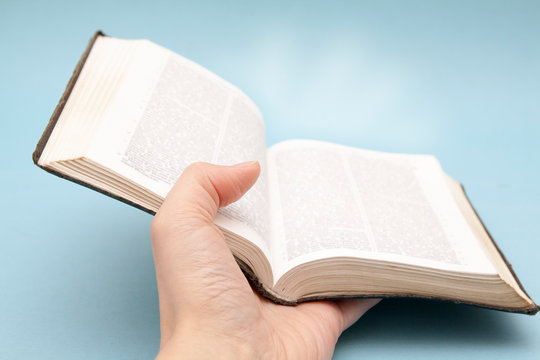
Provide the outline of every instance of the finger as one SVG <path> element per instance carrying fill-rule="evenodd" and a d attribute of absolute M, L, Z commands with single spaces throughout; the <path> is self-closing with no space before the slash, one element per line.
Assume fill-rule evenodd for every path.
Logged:
<path fill-rule="evenodd" d="M 231 204 L 238 199 L 253 186 L 260 172 L 260 167 L 258 162 L 253 161 L 230 166 L 220 166 L 201 162 L 190 165 L 183 173 L 177 182 L 170 191 L 158 212 L 156 217 L 164 216 L 168 222 L 182 221 L 187 217 L 194 217 L 208 223 L 212 223 L 218 208 Z"/>
<path fill-rule="evenodd" d="M 371 308 L 378 303 L 382 299 L 349 299 L 345 300 L 337 300 L 336 303 L 340 308 L 342 315 L 342 331 L 346 330 L 349 327 L 353 324 Z"/>
<path fill-rule="evenodd" d="M 255 182 L 260 171 L 258 163 L 252 162 L 231 166 L 219 166 L 206 163 L 197 163 L 188 167 L 171 190 L 152 222 L 151 233 L 153 251 L 160 294 L 168 294 L 170 298 L 180 298 L 182 291 L 192 293 L 206 280 L 212 280 L 215 274 L 223 274 L 236 279 L 244 278 L 225 242 L 223 234 L 212 222 L 219 206 L 224 206 L 240 198 Z"/>
<path fill-rule="evenodd" d="M 191 309 L 200 307 L 201 302 L 213 297 L 211 288 L 222 282 L 227 278 L 233 283 L 239 283 L 245 279 L 228 248 L 223 235 L 212 222 L 219 206 L 224 206 L 240 198 L 255 182 L 260 171 L 258 163 L 253 162 L 236 166 L 218 166 L 205 163 L 198 163 L 188 167 L 171 190 L 152 222 L 151 234 L 159 296 L 159 303 L 163 336 L 170 333 L 174 327 L 175 320 L 183 310 L 182 316 Z M 219 293 L 221 288 L 212 292 Z"/>
<path fill-rule="evenodd" d="M 230 166 L 221 166 L 204 163 L 197 163 L 188 167 L 171 190 L 152 222 L 151 232 L 152 244 L 157 268 L 168 268 L 167 272 L 180 274 L 179 267 L 187 268 L 197 266 L 204 267 L 204 263 L 219 262 L 229 262 L 234 263 L 225 243 L 223 235 L 213 223 L 214 218 L 219 206 L 224 206 L 238 199 L 254 184 L 260 171 L 257 161 Z"/>

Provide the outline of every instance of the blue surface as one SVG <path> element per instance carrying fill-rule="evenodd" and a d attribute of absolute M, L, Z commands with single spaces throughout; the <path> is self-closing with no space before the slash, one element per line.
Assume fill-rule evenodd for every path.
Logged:
<path fill-rule="evenodd" d="M 39 170 L 31 164 L 31 153 L 90 36 L 98 28 L 115 37 L 148 38 L 202 64 L 243 89 L 259 105 L 266 119 L 268 144 L 291 138 L 311 138 L 384 151 L 436 154 L 449 174 L 464 183 L 473 203 L 535 301 L 540 301 L 539 265 L 540 241 L 540 9 L 539 2 L 511 1 L 382 1 L 329 3 L 274 1 L 264 6 L 256 2 L 74 1 L 0 2 L 0 41 L 1 174 L 0 307 L 0 359 L 148 359 L 156 354 L 159 341 L 158 305 L 149 235 L 150 215 Z M 443 358 L 540 358 L 540 319 L 445 303 L 397 300 L 382 302 L 341 337 L 334 358 L 422 359 Z"/>

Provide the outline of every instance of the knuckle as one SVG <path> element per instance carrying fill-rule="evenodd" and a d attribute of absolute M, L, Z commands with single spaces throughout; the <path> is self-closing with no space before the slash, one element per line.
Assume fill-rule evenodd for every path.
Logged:
<path fill-rule="evenodd" d="M 184 171 L 186 173 L 199 173 L 204 172 L 204 171 L 208 164 L 204 162 L 193 162 L 195 163 L 191 163 Z"/>
<path fill-rule="evenodd" d="M 197 229 L 212 223 L 212 219 L 210 215 L 200 210 L 194 209 L 178 208 L 173 211 L 166 214 L 157 213 L 151 223 L 150 229 L 151 231 L 151 239 L 155 242 L 162 238 L 166 238 L 172 236 L 178 237 L 194 231 Z"/>

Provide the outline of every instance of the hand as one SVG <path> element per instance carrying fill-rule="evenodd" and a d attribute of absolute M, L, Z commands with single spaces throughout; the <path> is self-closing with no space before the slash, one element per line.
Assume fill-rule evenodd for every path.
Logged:
<path fill-rule="evenodd" d="M 188 167 L 170 192 L 153 220 L 151 232 L 159 297 L 161 341 L 158 359 L 213 359 L 220 358 L 243 359 L 331 359 L 335 344 L 340 334 L 378 301 L 374 299 L 307 302 L 294 307 L 277 305 L 266 300 L 253 291 L 226 244 L 223 233 L 212 223 L 218 209 L 239 199 L 255 182 L 261 169 L 256 161 L 232 166 L 220 166 L 203 163 L 198 163 Z"/>

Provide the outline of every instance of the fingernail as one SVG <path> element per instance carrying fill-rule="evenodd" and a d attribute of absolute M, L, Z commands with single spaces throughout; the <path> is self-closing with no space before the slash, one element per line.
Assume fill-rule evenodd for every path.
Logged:
<path fill-rule="evenodd" d="M 258 162 L 256 161 L 245 161 L 247 162 L 243 162 L 233 165 L 231 166 L 233 167 L 245 167 L 252 166 Z"/>

